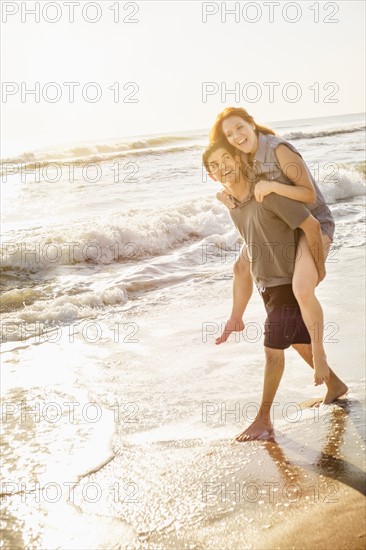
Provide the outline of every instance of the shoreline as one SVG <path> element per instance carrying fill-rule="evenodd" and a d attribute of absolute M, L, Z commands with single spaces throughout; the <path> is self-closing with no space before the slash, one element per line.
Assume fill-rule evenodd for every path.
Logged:
<path fill-rule="evenodd" d="M 347 398 L 321 409 L 303 409 L 300 416 L 285 408 L 323 395 L 325 388 L 315 388 L 310 370 L 292 349 L 286 353 L 286 370 L 276 398 L 280 406 L 274 412 L 276 443 L 254 442 L 233 442 L 233 437 L 249 423 L 249 416 L 232 414 L 233 407 L 254 405 L 260 400 L 264 360 L 262 338 L 249 341 L 238 340 L 215 346 L 215 333 L 203 339 L 202 324 L 206 322 L 219 329 L 230 309 L 231 281 L 226 272 L 216 271 L 210 282 L 177 286 L 170 302 L 168 289 L 157 298 L 153 313 L 130 318 L 139 322 L 138 343 L 110 343 L 107 338 L 96 344 L 84 342 L 78 333 L 73 344 L 64 339 L 56 343 L 8 342 L 3 353 L 4 398 L 15 403 L 24 400 L 29 406 L 51 400 L 60 406 L 67 401 L 99 404 L 103 413 L 99 423 L 86 422 L 77 407 L 73 424 L 63 416 L 56 425 L 42 421 L 24 424 L 17 415 L 8 413 L 11 421 L 3 423 L 8 479 L 14 482 L 69 483 L 73 480 L 73 502 L 68 501 L 66 489 L 59 502 L 35 501 L 34 494 L 7 496 L 4 508 L 5 550 L 17 548 L 88 548 L 165 549 L 185 548 L 217 550 L 292 548 L 324 549 L 326 540 L 334 548 L 362 548 L 365 540 L 361 515 L 364 504 L 364 397 L 362 391 L 364 348 L 363 312 L 361 308 L 364 249 L 341 249 L 327 268 L 327 276 L 318 293 L 329 326 L 327 352 L 336 373 L 351 387 Z M 262 324 L 266 315 L 259 293 L 254 293 L 245 321 Z M 125 421 L 127 402 L 137 404 L 136 422 Z M 92 486 L 100 488 L 100 498 L 92 503 Z M 203 404 L 212 405 L 206 422 L 203 418 Z M 118 422 L 112 404 L 120 403 Z M 137 490 L 135 502 L 129 501 L 132 489 Z M 17 432 L 18 447 L 13 444 L 13 430 Z M 34 541 L 34 530 L 40 533 Z"/>

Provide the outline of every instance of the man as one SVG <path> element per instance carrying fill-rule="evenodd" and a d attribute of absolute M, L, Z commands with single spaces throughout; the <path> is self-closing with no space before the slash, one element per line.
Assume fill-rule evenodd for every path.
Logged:
<path fill-rule="evenodd" d="M 284 350 L 292 345 L 313 369 L 311 342 L 310 336 L 302 318 L 300 309 L 292 290 L 292 283 L 299 227 L 304 232 L 317 268 L 320 282 L 325 277 L 325 266 L 321 232 L 319 223 L 302 203 L 272 193 L 265 196 L 262 202 L 256 202 L 254 195 L 254 181 L 248 181 L 241 168 L 240 158 L 228 144 L 217 142 L 208 147 L 203 156 L 203 162 L 210 176 L 219 181 L 234 198 L 237 208 L 230 210 L 230 214 L 246 245 L 246 254 L 251 266 L 248 272 L 245 301 L 247 305 L 252 292 L 252 277 L 263 299 L 267 313 L 264 343 L 266 359 L 262 399 L 258 413 L 253 423 L 235 438 L 239 441 L 259 439 L 273 439 L 273 428 L 270 416 L 270 410 L 284 370 Z M 347 392 L 348 388 L 331 370 L 326 382 L 328 390 L 323 403 L 331 403 Z"/>

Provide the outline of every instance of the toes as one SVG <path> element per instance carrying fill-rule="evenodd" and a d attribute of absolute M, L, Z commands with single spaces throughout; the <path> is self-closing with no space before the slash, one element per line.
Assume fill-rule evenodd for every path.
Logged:
<path fill-rule="evenodd" d="M 235 439 L 240 442 L 246 441 L 249 440 L 249 436 L 246 434 L 242 434 L 238 435 Z"/>

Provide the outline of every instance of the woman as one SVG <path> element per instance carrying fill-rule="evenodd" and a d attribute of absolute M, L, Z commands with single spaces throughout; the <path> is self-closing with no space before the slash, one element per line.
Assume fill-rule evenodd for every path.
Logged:
<path fill-rule="evenodd" d="M 219 114 L 210 133 L 210 143 L 223 139 L 226 140 L 240 152 L 244 167 L 248 172 L 268 181 L 258 181 L 254 191 L 256 200 L 261 202 L 266 195 L 273 192 L 294 200 L 305 202 L 312 215 L 319 221 L 322 232 L 325 258 L 332 243 L 335 227 L 332 214 L 300 154 L 294 146 L 268 128 L 258 125 L 244 108 L 229 107 Z M 318 283 L 318 273 L 304 234 L 299 238 L 293 281 L 293 290 L 300 307 L 304 321 L 311 336 L 314 368 L 315 385 L 322 384 L 329 376 L 329 368 L 323 344 L 323 312 L 320 304 L 315 295 L 315 288 Z M 234 266 L 233 308 L 231 318 L 227 323 L 223 334 L 216 343 L 224 342 L 232 331 L 244 328 L 242 318 L 246 301 L 243 282 L 248 273 L 249 264 L 242 253 Z M 217 198 L 229 208 L 236 208 L 232 197 L 224 190 L 217 194 Z"/>

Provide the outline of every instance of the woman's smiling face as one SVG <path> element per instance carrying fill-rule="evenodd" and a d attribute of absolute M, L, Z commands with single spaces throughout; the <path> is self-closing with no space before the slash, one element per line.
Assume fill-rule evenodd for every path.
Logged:
<path fill-rule="evenodd" d="M 257 151 L 258 141 L 253 125 L 247 122 L 237 115 L 232 115 L 222 121 L 222 130 L 229 143 L 239 150 L 247 154 L 253 154 Z"/>

